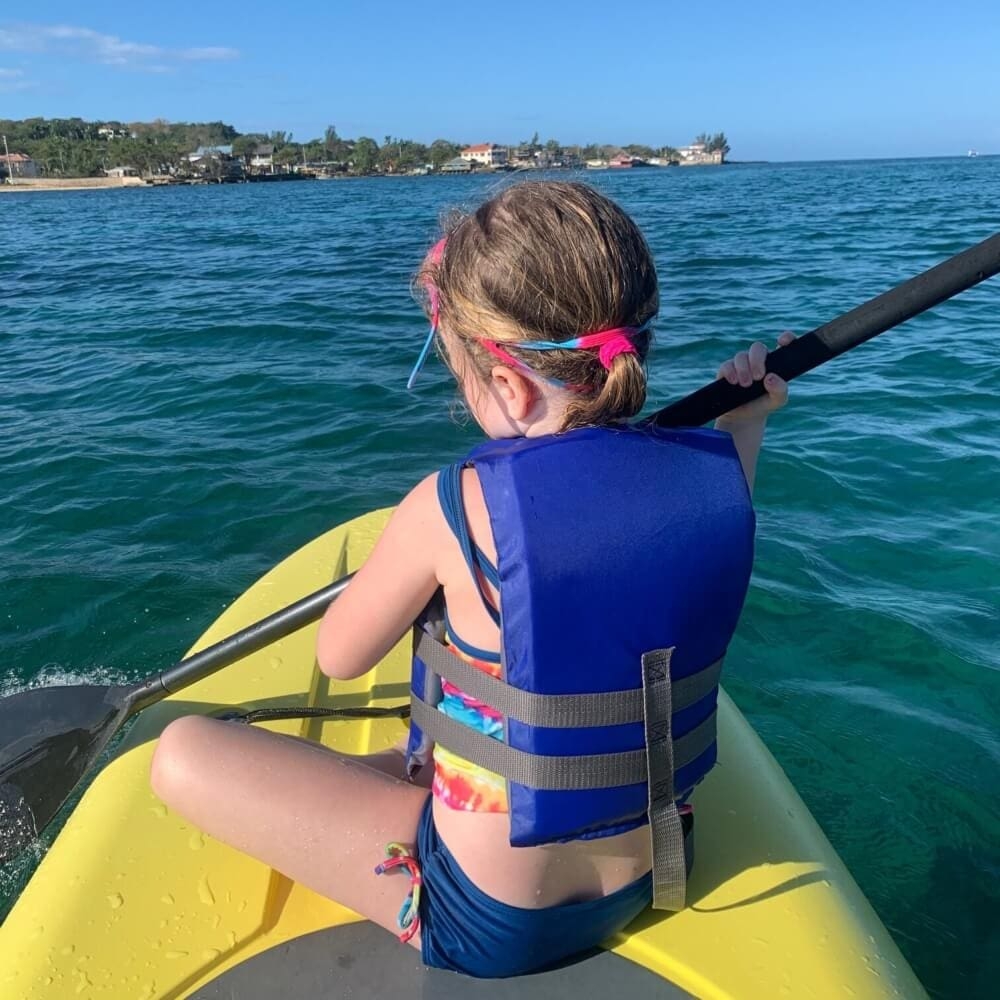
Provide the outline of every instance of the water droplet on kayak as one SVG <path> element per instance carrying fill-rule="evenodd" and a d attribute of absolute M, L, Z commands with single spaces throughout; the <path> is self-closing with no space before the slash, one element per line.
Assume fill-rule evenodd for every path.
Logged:
<path fill-rule="evenodd" d="M 169 951 L 165 952 L 165 957 L 168 959 L 178 959 L 187 957 L 189 953 L 187 951 L 177 950 L 174 951 Z"/>
<path fill-rule="evenodd" d="M 234 948 L 237 942 L 237 938 L 235 932 L 229 931 L 226 936 L 226 942 L 228 948 Z"/>
<path fill-rule="evenodd" d="M 191 850 L 201 850 L 205 845 L 204 835 L 200 832 L 194 832 L 187 843 Z"/>
<path fill-rule="evenodd" d="M 212 929 L 214 930 L 218 928 L 221 922 L 221 915 L 217 913 L 214 916 L 212 922 Z"/>
<path fill-rule="evenodd" d="M 246 909 L 248 905 L 248 901 L 244 898 L 237 907 L 237 913 L 242 913 Z"/>
<path fill-rule="evenodd" d="M 60 952 L 62 955 L 67 956 L 72 955 L 75 951 L 75 945 L 70 944 L 62 948 Z"/>
<path fill-rule="evenodd" d="M 221 952 L 216 949 L 205 949 L 200 953 L 200 958 L 204 961 L 214 961 L 221 956 Z"/>
<path fill-rule="evenodd" d="M 150 807 L 150 810 L 153 815 L 158 818 L 166 818 L 168 810 L 163 804 L 156 804 Z"/>
<path fill-rule="evenodd" d="M 108 903 L 111 909 L 118 909 L 124 905 L 124 898 L 121 893 L 114 893 L 107 896 Z"/>
<path fill-rule="evenodd" d="M 197 889 L 200 900 L 207 905 L 215 905 L 215 897 L 208 880 L 207 876 L 203 876 L 198 883 Z"/>
<path fill-rule="evenodd" d="M 283 660 L 279 657 L 271 657 L 269 661 L 271 668 L 277 668 L 282 666 Z"/>
<path fill-rule="evenodd" d="M 170 894 L 166 894 L 163 896 L 161 896 L 161 902 L 167 905 L 173 905 L 175 901 L 174 895 Z"/>

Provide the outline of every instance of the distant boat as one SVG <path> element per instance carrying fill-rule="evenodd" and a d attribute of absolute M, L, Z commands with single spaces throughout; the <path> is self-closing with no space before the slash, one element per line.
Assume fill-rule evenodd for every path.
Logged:
<path fill-rule="evenodd" d="M 979 153 L 975 150 L 971 149 L 967 152 L 968 157 L 978 157 Z"/>

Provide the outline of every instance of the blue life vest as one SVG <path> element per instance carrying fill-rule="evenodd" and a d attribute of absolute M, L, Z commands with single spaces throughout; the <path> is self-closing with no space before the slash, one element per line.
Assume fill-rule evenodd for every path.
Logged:
<path fill-rule="evenodd" d="M 410 757 L 412 770 L 427 762 L 434 742 L 507 778 L 511 845 L 525 846 L 615 834 L 652 820 L 654 801 L 667 818 L 653 823 L 654 856 L 659 827 L 679 830 L 674 803 L 706 775 L 716 761 L 715 718 L 720 664 L 736 627 L 748 587 L 753 557 L 754 516 L 742 469 L 730 436 L 717 431 L 630 426 L 583 429 L 555 436 L 490 441 L 474 449 L 464 461 L 478 471 L 497 549 L 501 614 L 501 680 L 490 677 L 446 651 L 429 622 L 418 623 L 412 678 Z M 505 716 L 504 741 L 494 740 L 438 712 L 443 677 Z"/>

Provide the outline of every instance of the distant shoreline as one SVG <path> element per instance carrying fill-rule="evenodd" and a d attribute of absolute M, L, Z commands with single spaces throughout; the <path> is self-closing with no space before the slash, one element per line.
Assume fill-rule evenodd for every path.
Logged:
<path fill-rule="evenodd" d="M 130 188 L 145 188 L 155 186 L 146 183 L 143 179 L 131 177 L 119 178 L 18 178 L 14 183 L 0 182 L 0 193 L 10 193 L 22 191 L 100 190 Z"/>
<path fill-rule="evenodd" d="M 249 181 L 216 183 L 148 179 L 137 177 L 82 177 L 78 178 L 19 178 L 12 184 L 0 178 L 0 194 L 19 192 L 148 189 L 197 186 L 201 187 L 230 186 L 234 183 L 249 183 Z M 953 154 L 947 155 L 916 157 L 879 157 L 838 160 L 727 160 L 722 165 L 728 167 L 751 166 L 801 166 L 834 164 L 913 162 L 927 160 L 967 160 L 967 156 Z M 361 174 L 341 173 L 322 178 L 296 176 L 296 180 L 330 180 L 343 181 L 379 179 L 384 180 L 412 179 L 418 176 L 445 178 L 452 176 L 504 176 L 513 173 L 522 177 L 550 171 L 538 169 L 506 171 L 481 170 L 452 174 L 440 172 L 417 174 L 406 172 Z M 586 175 L 592 173 L 632 173 L 628 170 L 588 170 L 581 168 L 552 168 L 556 172 Z M 986 160 L 1000 157 L 997 153 L 981 153 L 972 159 Z M 665 168 L 656 168 L 652 171 L 640 170 L 644 174 Z"/>

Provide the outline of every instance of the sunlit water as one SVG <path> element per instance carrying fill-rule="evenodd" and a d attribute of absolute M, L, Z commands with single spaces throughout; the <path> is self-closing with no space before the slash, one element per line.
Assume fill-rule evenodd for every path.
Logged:
<path fill-rule="evenodd" d="M 484 178 L 418 178 L 286 185 L 10 195 L 0 198 L 0 684 L 6 692 L 40 677 L 137 678 L 176 660 L 226 604 L 284 555 L 345 518 L 397 500 L 419 477 L 459 455 L 477 435 L 449 417 L 450 386 L 433 363 L 416 394 L 402 388 L 425 326 L 407 285 L 444 209 L 478 202 L 496 183 Z M 938 996 L 988 996 L 1000 971 L 1000 277 L 803 379 L 769 431 L 758 480 L 759 543 L 753 588 L 728 663 L 727 687 L 786 770 L 922 979 Z M 665 299 L 651 369 L 652 401 L 666 402 L 710 379 L 719 361 L 751 338 L 809 329 L 1000 228 L 1000 159 L 811 164 L 587 174 L 636 215 L 658 259 Z M 29 867 L 24 862 L 0 873 L 0 911 L 12 900 Z"/>

